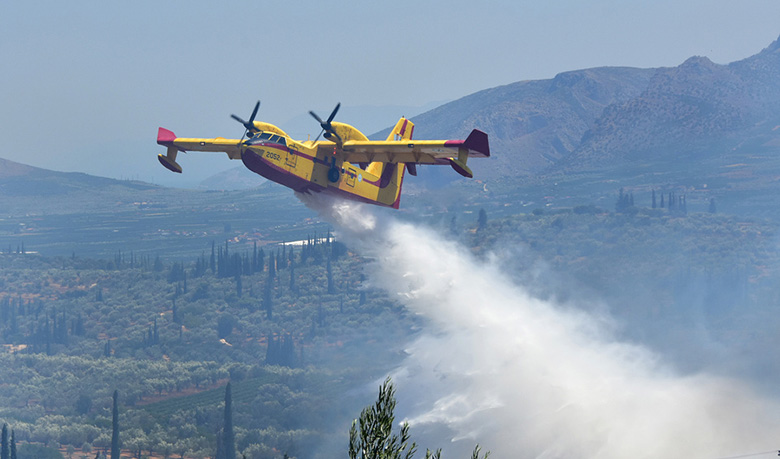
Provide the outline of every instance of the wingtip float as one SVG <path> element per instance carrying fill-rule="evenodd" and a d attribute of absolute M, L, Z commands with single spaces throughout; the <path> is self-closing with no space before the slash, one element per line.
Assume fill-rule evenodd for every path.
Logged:
<path fill-rule="evenodd" d="M 268 179 L 300 192 L 327 192 L 349 199 L 394 208 L 399 208 L 401 190 L 405 172 L 417 176 L 416 165 L 449 165 L 462 176 L 470 178 L 474 176 L 467 164 L 469 157 L 486 158 L 490 156 L 488 135 L 475 128 L 465 140 L 411 140 L 415 124 L 402 116 L 385 141 L 371 141 L 355 127 L 334 120 L 341 104 L 338 104 L 325 121 L 311 111 L 312 116 L 319 123 L 322 130 L 315 140 L 296 141 L 279 128 L 269 123 L 254 121 L 260 105 L 259 100 L 247 122 L 235 115 L 230 116 L 246 127 L 242 139 L 206 138 L 179 138 L 170 130 L 160 127 L 156 143 L 167 148 L 166 155 L 158 154 L 158 160 L 167 169 L 180 174 L 183 168 L 176 162 L 178 151 L 225 152 L 230 159 L 240 159 L 248 169 Z M 327 140 L 319 140 L 321 135 Z"/>

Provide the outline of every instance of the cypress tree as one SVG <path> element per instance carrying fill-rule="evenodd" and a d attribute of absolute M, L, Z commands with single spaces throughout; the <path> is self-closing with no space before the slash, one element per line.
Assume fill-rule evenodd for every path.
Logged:
<path fill-rule="evenodd" d="M 10 459 L 17 459 L 17 454 L 15 440 L 15 433 L 12 429 L 11 433 L 10 448 Z"/>
<path fill-rule="evenodd" d="M 289 287 L 291 292 L 295 294 L 295 268 L 294 263 L 290 262 L 290 280 Z"/>
<path fill-rule="evenodd" d="M 326 268 L 327 274 L 327 294 L 331 294 L 335 293 L 335 290 L 333 278 L 332 267 L 330 257 L 328 255 Z"/>
<path fill-rule="evenodd" d="M 215 248 L 215 244 L 213 240 L 212 242 L 212 246 L 210 259 L 209 263 L 209 267 L 213 275 L 216 273 L 216 263 Z"/>
<path fill-rule="evenodd" d="M 181 321 L 178 312 L 178 308 L 174 297 L 173 301 L 172 310 L 172 319 L 174 323 L 180 324 Z"/>
<path fill-rule="evenodd" d="M 8 433 L 8 425 L 3 423 L 2 432 L 2 439 L 0 443 L 0 459 L 10 459 L 10 453 Z"/>
<path fill-rule="evenodd" d="M 267 346 L 265 363 L 269 365 L 274 365 L 278 364 L 278 358 L 279 352 L 277 340 L 275 335 L 269 335 L 267 341 L 268 342 Z"/>
<path fill-rule="evenodd" d="M 223 431 L 219 430 L 217 433 L 216 438 L 217 443 L 215 455 L 215 459 L 226 459 L 224 448 Z"/>
<path fill-rule="evenodd" d="M 264 287 L 263 298 L 263 307 L 266 312 L 268 320 L 272 319 L 273 301 L 272 297 L 273 289 L 273 280 L 270 276 Z"/>
<path fill-rule="evenodd" d="M 120 459 L 119 425 L 118 416 L 118 392 L 116 389 L 113 394 L 112 417 L 112 429 L 111 452 L 110 459 Z"/>
<path fill-rule="evenodd" d="M 478 224 L 477 229 L 478 231 L 482 230 L 487 226 L 487 222 L 488 220 L 486 211 L 482 207 L 479 212 L 478 220 L 477 222 Z"/>
<path fill-rule="evenodd" d="M 225 400 L 224 419 L 223 446 L 224 455 L 225 459 L 236 459 L 235 442 L 235 438 L 233 429 L 232 412 L 232 395 L 231 384 L 229 381 L 225 390 Z"/>

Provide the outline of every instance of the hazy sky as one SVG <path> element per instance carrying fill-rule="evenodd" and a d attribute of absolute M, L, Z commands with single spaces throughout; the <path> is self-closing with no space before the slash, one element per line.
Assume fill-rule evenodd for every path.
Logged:
<path fill-rule="evenodd" d="M 239 137 L 243 129 L 228 117 L 232 112 L 247 118 L 256 100 L 263 100 L 258 118 L 280 125 L 312 109 L 326 115 L 338 101 L 347 106 L 421 106 L 431 102 L 457 99 L 476 91 L 521 80 L 549 78 L 563 71 L 599 66 L 674 67 L 693 55 L 704 55 L 718 63 L 728 63 L 757 53 L 780 36 L 780 3 L 776 0 L 606 0 L 452 1 L 338 2 L 227 1 L 219 5 L 202 1 L 69 2 L 0 0 L 0 131 L 3 141 L 0 157 L 54 170 L 77 171 L 118 178 L 133 178 L 167 184 L 183 183 L 238 164 L 221 155 L 210 158 L 193 154 L 181 161 L 187 177 L 171 175 L 154 158 L 163 149 L 155 144 L 157 126 L 167 127 L 183 137 Z M 361 128 L 360 119 L 338 119 Z M 317 135 L 317 126 L 312 119 L 311 135 Z"/>

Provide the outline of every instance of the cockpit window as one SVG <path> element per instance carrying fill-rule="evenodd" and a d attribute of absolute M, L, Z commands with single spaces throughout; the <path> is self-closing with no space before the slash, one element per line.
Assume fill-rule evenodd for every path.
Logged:
<path fill-rule="evenodd" d="M 265 141 L 272 143 L 275 143 L 280 145 L 287 146 L 286 139 L 284 136 L 274 134 L 270 132 L 260 132 L 255 135 L 248 143 L 251 144 L 265 143 Z"/>

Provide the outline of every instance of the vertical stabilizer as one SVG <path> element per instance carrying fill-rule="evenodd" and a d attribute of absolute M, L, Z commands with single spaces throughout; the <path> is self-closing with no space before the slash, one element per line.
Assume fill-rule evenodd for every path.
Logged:
<path fill-rule="evenodd" d="M 397 123 L 391 132 L 386 140 L 389 141 L 408 140 L 412 139 L 413 132 L 414 128 L 414 123 L 403 117 L 397 122 Z"/>

